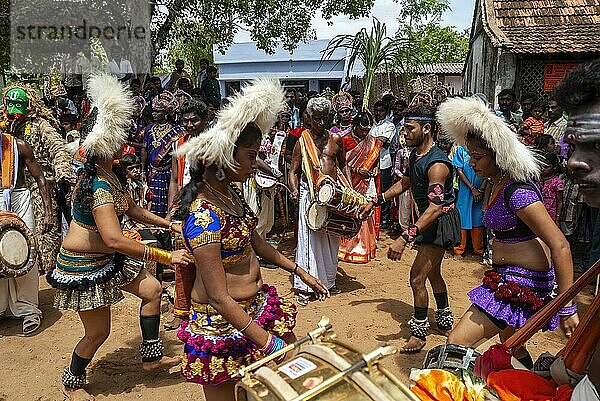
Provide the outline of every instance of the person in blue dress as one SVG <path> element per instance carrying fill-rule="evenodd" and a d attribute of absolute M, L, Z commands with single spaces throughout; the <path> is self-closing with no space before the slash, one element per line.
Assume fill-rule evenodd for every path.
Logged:
<path fill-rule="evenodd" d="M 460 214 L 461 228 L 461 244 L 454 248 L 454 254 L 460 257 L 462 257 L 466 249 L 468 236 L 470 236 L 474 254 L 483 256 L 484 250 L 484 241 L 485 229 L 482 223 L 482 201 L 486 182 L 484 179 L 477 177 L 475 172 L 469 164 L 470 156 L 466 148 L 460 145 L 457 149 L 453 158 L 453 164 L 456 168 L 459 179 L 459 188 L 456 202 L 456 206 Z"/>

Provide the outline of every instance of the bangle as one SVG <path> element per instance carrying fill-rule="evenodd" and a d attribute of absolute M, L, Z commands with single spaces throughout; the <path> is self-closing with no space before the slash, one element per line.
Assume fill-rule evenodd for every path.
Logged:
<path fill-rule="evenodd" d="M 172 252 L 164 250 L 158 248 L 145 245 L 144 248 L 144 255 L 143 257 L 145 261 L 155 261 L 163 265 L 167 265 L 167 266 L 172 264 Z"/>
<path fill-rule="evenodd" d="M 173 230 L 173 226 L 175 223 L 174 221 L 170 221 L 168 227 L 171 232 Z"/>
<path fill-rule="evenodd" d="M 297 263 L 295 263 L 295 266 L 292 273 L 293 275 L 297 275 L 297 272 L 299 267 Z"/>
<path fill-rule="evenodd" d="M 558 313 L 559 316 L 564 317 L 568 317 L 572 316 L 577 313 L 577 304 L 575 303 L 570 306 L 566 306 L 560 309 Z"/>
<path fill-rule="evenodd" d="M 401 235 L 401 236 L 406 242 L 407 243 L 414 242 L 416 238 L 419 234 L 419 229 L 417 225 L 412 224 L 406 230 L 405 229 Z"/>
<path fill-rule="evenodd" d="M 249 322 L 241 329 L 239 331 L 240 333 L 244 333 L 244 331 L 246 331 L 250 326 L 253 322 L 253 319 L 251 318 L 249 318 Z"/>

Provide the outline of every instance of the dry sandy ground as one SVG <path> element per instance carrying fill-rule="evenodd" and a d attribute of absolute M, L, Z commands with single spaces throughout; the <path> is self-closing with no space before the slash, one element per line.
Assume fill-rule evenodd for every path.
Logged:
<path fill-rule="evenodd" d="M 401 262 L 391 262 L 385 256 L 390 239 L 380 241 L 377 259 L 366 265 L 353 265 L 341 263 L 337 282 L 344 292 L 322 303 L 313 303 L 299 310 L 296 334 L 300 337 L 315 326 L 322 315 L 330 317 L 339 338 L 366 352 L 383 343 L 402 346 L 409 332 L 406 323 L 412 311 L 412 298 L 408 280 L 408 269 L 416 254 L 416 250 L 407 250 Z M 44 316 L 42 329 L 33 337 L 26 338 L 19 336 L 22 322 L 12 319 L 0 319 L 0 401 L 49 401 L 62 400 L 60 377 L 63 369 L 68 363 L 74 346 L 83 333 L 78 317 L 73 312 L 61 313 L 52 307 L 53 290 L 41 279 L 40 303 Z M 141 363 L 137 352 L 140 336 L 138 321 L 138 302 L 133 296 L 128 297 L 113 308 L 112 332 L 108 340 L 99 350 L 88 371 L 88 390 L 99 400 L 159 400 L 182 401 L 203 399 L 200 386 L 183 382 L 177 371 L 146 374 L 141 371 Z M 450 302 L 458 316 L 468 307 L 466 292 L 480 282 L 485 267 L 469 257 L 457 262 L 451 258 L 444 260 L 443 270 L 449 284 Z M 412 355 L 396 354 L 382 362 L 406 384 L 410 367 L 421 367 L 425 352 Z M 555 353 L 566 342 L 560 332 L 536 334 L 527 344 L 534 358 L 546 350 Z M 263 270 L 265 282 L 274 283 L 284 296 L 291 297 L 289 278 L 280 270 Z M 162 333 L 167 355 L 177 355 L 183 350 L 174 332 Z M 426 349 L 444 342 L 444 336 L 431 334 Z M 579 298 L 584 310 L 591 300 L 589 287 Z M 430 308 L 430 318 L 433 322 L 433 312 Z"/>

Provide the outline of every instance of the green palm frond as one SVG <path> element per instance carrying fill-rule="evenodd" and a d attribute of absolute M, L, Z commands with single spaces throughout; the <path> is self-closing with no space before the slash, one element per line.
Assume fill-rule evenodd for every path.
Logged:
<path fill-rule="evenodd" d="M 403 39 L 386 37 L 386 25 L 374 17 L 370 32 L 365 28 L 361 29 L 356 35 L 338 35 L 331 40 L 323 51 L 321 61 L 331 58 L 335 51 L 339 49 L 344 49 L 349 50 L 348 69 L 351 70 L 354 66 L 357 60 L 361 61 L 365 68 L 364 85 L 365 86 L 363 107 L 367 109 L 369 101 L 369 95 L 373 78 L 376 71 L 381 66 L 385 66 L 393 60 L 398 52 L 407 46 L 407 42 Z M 336 63 L 337 65 L 341 60 Z"/>

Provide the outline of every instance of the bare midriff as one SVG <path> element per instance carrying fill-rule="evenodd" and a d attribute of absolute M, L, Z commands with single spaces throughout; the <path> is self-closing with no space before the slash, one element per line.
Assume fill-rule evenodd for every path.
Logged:
<path fill-rule="evenodd" d="M 107 246 L 104 242 L 99 232 L 89 230 L 81 226 L 72 220 L 67 234 L 62 243 L 62 247 L 67 250 L 77 252 L 103 253 L 108 254 L 114 253 L 114 250 Z"/>
<path fill-rule="evenodd" d="M 495 240 L 493 243 L 493 263 L 496 265 L 508 265 L 519 266 L 530 270 L 542 272 L 548 271 L 551 265 L 550 252 L 548 247 L 538 238 L 515 243 L 502 242 Z"/>
<path fill-rule="evenodd" d="M 262 287 L 263 283 L 260 272 L 260 268 L 258 260 L 252 251 L 248 257 L 234 264 L 226 265 L 225 270 L 228 294 L 236 301 L 242 301 L 254 297 Z M 192 301 L 196 303 L 204 304 L 208 303 L 208 298 L 201 276 L 197 275 L 191 295 Z"/>

